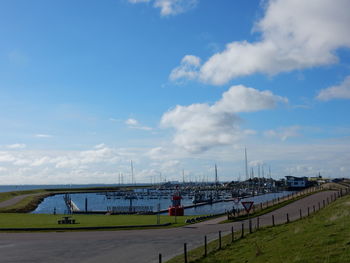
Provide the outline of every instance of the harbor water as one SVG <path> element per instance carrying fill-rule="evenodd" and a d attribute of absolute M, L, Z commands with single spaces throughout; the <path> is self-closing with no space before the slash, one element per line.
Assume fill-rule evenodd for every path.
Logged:
<path fill-rule="evenodd" d="M 173 193 L 172 191 L 159 191 L 147 189 L 138 189 L 131 193 L 110 192 L 102 193 L 82 193 L 70 194 L 71 200 L 77 205 L 80 210 L 85 211 L 85 200 L 87 200 L 87 211 L 107 211 L 109 207 L 135 207 L 146 206 L 150 207 L 153 212 L 166 209 L 171 205 L 171 197 Z M 226 195 L 222 197 L 225 201 L 208 204 L 201 206 L 197 206 L 185 209 L 185 215 L 200 215 L 224 213 L 225 211 L 242 208 L 241 204 L 226 200 L 230 197 Z M 58 195 L 47 197 L 37 208 L 33 213 L 41 213 L 50 214 L 55 212 L 59 214 L 65 214 L 69 212 L 66 205 L 62 194 L 58 194 Z M 292 192 L 284 191 L 283 192 L 273 193 L 269 193 L 241 199 L 241 201 L 253 201 L 257 204 L 290 194 Z M 193 205 L 192 200 L 193 196 L 190 194 L 184 194 L 182 197 L 182 205 L 186 206 Z"/>

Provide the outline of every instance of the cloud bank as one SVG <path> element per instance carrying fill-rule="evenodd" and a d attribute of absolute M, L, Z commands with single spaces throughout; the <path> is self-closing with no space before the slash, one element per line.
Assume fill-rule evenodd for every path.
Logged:
<path fill-rule="evenodd" d="M 195 78 L 205 83 L 220 85 L 224 84 L 237 77 L 260 73 L 271 75 L 283 72 L 337 63 L 338 59 L 335 52 L 338 48 L 345 47 L 350 48 L 350 35 L 348 31 L 350 23 L 350 1 L 344 0 L 271 0 L 267 3 L 264 17 L 254 25 L 254 31 L 261 34 L 261 41 L 251 43 L 246 41 L 234 42 L 227 44 L 225 50 L 215 54 L 197 68 L 189 67 L 190 63 L 183 60 L 180 66 L 172 71 L 169 79 L 176 80 L 182 78 Z"/>

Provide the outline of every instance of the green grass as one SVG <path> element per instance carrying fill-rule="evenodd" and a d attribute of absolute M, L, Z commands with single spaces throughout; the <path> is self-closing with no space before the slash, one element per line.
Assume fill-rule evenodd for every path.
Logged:
<path fill-rule="evenodd" d="M 43 189 L 39 189 L 41 190 L 36 190 L 18 191 L 6 192 L 0 193 L 0 202 L 2 202 L 13 198 L 17 196 L 29 194 L 36 194 L 43 193 L 47 193 L 47 191 Z"/>
<path fill-rule="evenodd" d="M 62 225 L 57 223 L 57 220 L 62 219 L 62 215 L 38 214 L 5 213 L 0 213 L 0 228 L 56 228 L 56 227 L 60 228 L 92 227 L 115 226 L 144 225 L 155 225 L 157 222 L 156 215 L 71 215 L 76 220 L 77 224 L 72 225 L 66 224 Z M 163 216 L 160 216 L 160 224 L 168 223 L 172 223 L 171 227 L 176 227 L 185 225 L 185 220 L 195 216 L 185 216 L 177 217 L 177 223 L 175 223 L 175 217 Z"/>
<path fill-rule="evenodd" d="M 209 244 L 209 248 L 212 252 L 205 258 L 201 258 L 203 254 L 203 247 L 197 248 L 189 253 L 189 258 L 191 262 L 202 263 L 240 263 L 244 262 L 255 263 L 281 263 L 309 263 L 307 262 L 343 263 L 350 262 L 350 196 L 346 196 L 311 216 L 295 222 L 279 226 L 264 228 L 232 243 L 230 235 L 223 238 L 224 249 L 214 252 L 218 247 L 218 242 L 215 241 Z M 167 262 L 169 263 L 178 263 L 183 262 L 183 254 Z"/>

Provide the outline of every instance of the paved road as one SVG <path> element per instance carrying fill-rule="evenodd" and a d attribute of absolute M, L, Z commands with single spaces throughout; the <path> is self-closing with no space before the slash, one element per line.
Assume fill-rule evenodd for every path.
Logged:
<path fill-rule="evenodd" d="M 238 230 L 241 226 L 241 222 L 226 224 L 217 224 L 225 218 L 220 218 L 174 229 L 140 230 L 110 231 L 32 233 L 0 233 L 0 262 L 92 262 L 145 263 L 158 262 L 158 254 L 162 253 L 164 261 L 183 252 L 183 243 L 187 242 L 189 249 L 202 245 L 204 235 L 207 235 L 209 240 L 216 238 L 220 229 L 223 233 L 229 232 L 232 226 Z M 289 217 L 291 221 L 300 218 L 299 209 L 302 209 L 303 216 L 307 216 L 307 208 L 310 207 L 310 213 L 313 213 L 313 206 L 318 210 L 319 201 L 322 207 L 324 200 L 330 199 L 335 192 L 331 191 L 327 191 L 314 194 L 275 211 L 260 217 L 260 225 L 271 225 L 273 213 L 276 224 L 282 223 L 286 222 L 286 213 L 289 213 Z M 253 219 L 253 224 L 257 221 Z M 244 226 L 248 226 L 247 221 Z"/>

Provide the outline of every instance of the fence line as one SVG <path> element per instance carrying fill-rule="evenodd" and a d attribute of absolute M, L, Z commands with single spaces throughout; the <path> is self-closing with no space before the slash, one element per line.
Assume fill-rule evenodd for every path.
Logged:
<path fill-rule="evenodd" d="M 215 252 L 223 248 L 222 239 L 222 231 L 219 231 L 219 239 L 214 240 L 210 242 L 218 242 L 218 247 L 215 249 L 209 252 L 208 249 L 207 235 L 204 236 L 204 251 L 202 257 L 207 257 L 210 252 Z M 349 188 L 344 188 L 346 189 L 341 189 L 330 196 L 330 201 L 328 196 L 325 201 L 323 198 L 323 208 L 325 208 L 326 201 L 328 206 L 330 202 L 333 202 L 342 197 L 350 193 Z M 235 238 L 234 226 L 231 226 L 231 243 L 236 241 L 245 237 L 245 226 L 243 221 L 241 227 L 241 235 L 236 240 Z M 187 243 L 184 243 L 184 262 L 189 263 L 189 255 L 187 249 Z M 259 217 L 257 217 L 256 230 L 257 232 L 260 227 Z M 251 228 L 251 220 L 252 219 L 248 220 L 250 233 L 255 232 Z M 275 225 L 275 218 L 272 213 L 272 219 L 271 226 L 274 227 Z M 289 213 L 286 214 L 286 219 L 285 223 L 290 223 Z M 299 220 L 303 218 L 302 213 L 301 207 L 299 210 Z M 315 213 L 317 208 L 313 204 L 313 213 Z M 307 208 L 308 211 L 307 216 L 310 216 L 310 207 Z M 290 200 L 290 198 L 294 198 L 294 196 L 288 196 L 286 200 Z M 163 256 L 159 253 L 159 262 L 161 263 L 161 257 Z M 321 210 L 320 202 L 317 210 L 317 211 Z M 306 193 L 311 193 L 307 190 L 306 188 Z M 225 244 L 229 246 L 229 243 Z M 296 197 L 297 195 L 299 193 L 296 193 Z M 294 220 L 294 221 L 298 220 L 298 219 Z M 284 198 L 280 199 L 283 200 Z"/>

